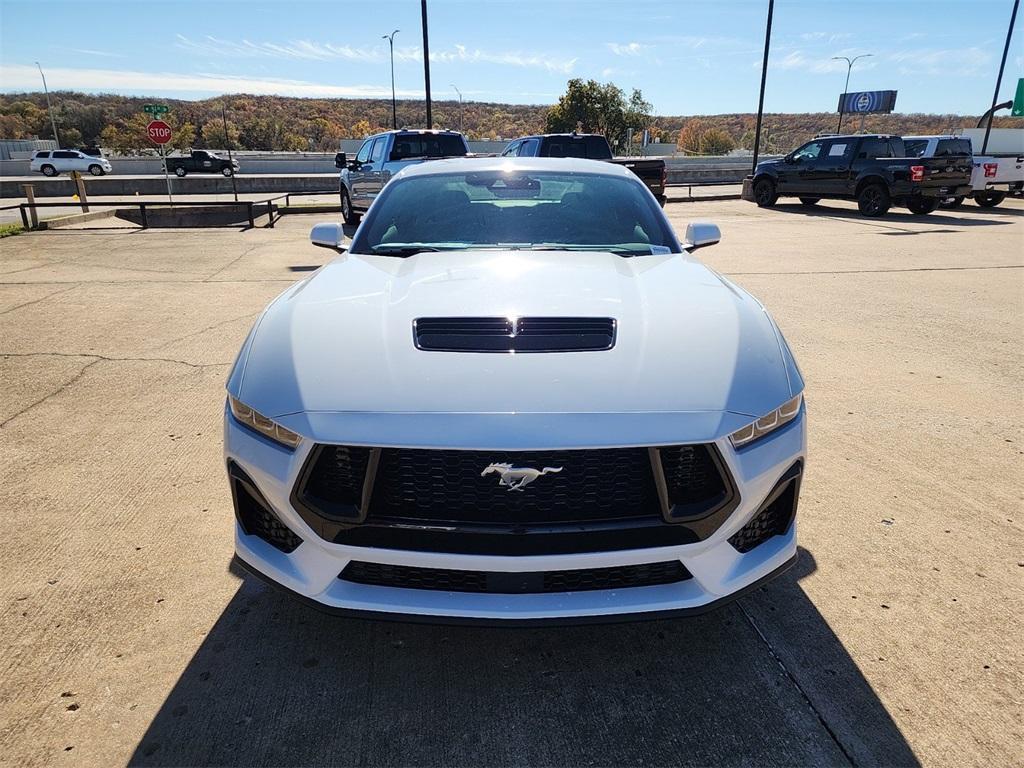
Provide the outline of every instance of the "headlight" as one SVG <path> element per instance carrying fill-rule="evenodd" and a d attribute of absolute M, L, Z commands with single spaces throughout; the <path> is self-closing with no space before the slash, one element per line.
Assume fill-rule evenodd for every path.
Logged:
<path fill-rule="evenodd" d="M 799 412 L 802 402 L 802 393 L 773 411 L 730 435 L 730 440 L 734 448 L 740 448 L 780 428 L 794 419 Z"/>
<path fill-rule="evenodd" d="M 229 405 L 234 418 L 247 427 L 289 448 L 295 448 L 302 438 L 297 434 L 287 429 L 249 407 L 232 396 L 228 396 Z"/>

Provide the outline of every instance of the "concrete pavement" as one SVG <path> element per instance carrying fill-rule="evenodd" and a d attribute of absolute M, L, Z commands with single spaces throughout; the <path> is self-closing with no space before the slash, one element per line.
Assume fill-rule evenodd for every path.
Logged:
<path fill-rule="evenodd" d="M 1014 200 L 994 210 L 965 207 L 920 218 L 899 210 L 880 220 L 866 220 L 845 202 L 809 211 L 796 204 L 765 211 L 743 202 L 700 202 L 666 208 L 680 234 L 691 217 L 719 222 L 725 239 L 700 257 L 762 299 L 784 329 L 806 376 L 811 451 L 800 510 L 801 561 L 788 575 L 723 610 L 692 620 L 561 629 L 466 629 L 341 620 L 316 613 L 230 571 L 232 512 L 220 451 L 223 380 L 242 340 L 264 303 L 330 255 L 305 241 L 315 216 L 286 216 L 271 230 L 40 232 L 0 240 L 0 503 L 7 525 L 0 552 L 0 752 L 16 765 L 512 765 L 1019 765 L 1024 721 L 1024 600 L 1021 353 L 1024 320 L 1024 205 Z"/>

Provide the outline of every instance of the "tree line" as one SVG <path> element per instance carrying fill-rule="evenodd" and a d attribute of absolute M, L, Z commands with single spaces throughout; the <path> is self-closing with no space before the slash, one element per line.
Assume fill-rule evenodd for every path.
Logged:
<path fill-rule="evenodd" d="M 391 127 L 391 101 L 378 99 L 318 99 L 238 94 L 196 101 L 54 91 L 51 96 L 62 147 L 100 146 L 112 153 L 127 154 L 153 151 L 144 131 L 150 117 L 141 111 L 145 103 L 164 103 L 171 109 L 163 118 L 173 128 L 172 148 L 202 148 L 277 151 L 336 151 L 341 139 L 359 139 Z M 574 79 L 568 82 L 566 91 L 555 105 L 518 105 L 479 102 L 435 101 L 432 106 L 435 126 L 463 131 L 472 140 L 506 140 L 531 133 L 580 131 L 604 133 L 617 152 L 626 152 L 628 131 L 633 130 L 633 148 L 638 147 L 642 130 L 649 130 L 652 141 L 675 143 L 679 152 L 689 154 L 725 154 L 736 148 L 749 149 L 753 146 L 755 116 L 749 113 L 699 116 L 657 116 L 638 89 L 628 95 L 614 84 Z M 0 139 L 54 138 L 43 93 L 0 94 Z M 760 146 L 763 152 L 785 152 L 820 131 L 835 130 L 835 113 L 765 114 Z M 896 114 L 867 116 L 865 131 L 898 133 L 936 133 L 975 125 L 977 116 Z M 397 125 L 415 127 L 425 125 L 425 109 L 422 101 L 398 101 Z M 1012 118 L 996 118 L 995 126 L 1013 126 Z M 859 127 L 859 118 L 847 118 L 847 129 Z"/>

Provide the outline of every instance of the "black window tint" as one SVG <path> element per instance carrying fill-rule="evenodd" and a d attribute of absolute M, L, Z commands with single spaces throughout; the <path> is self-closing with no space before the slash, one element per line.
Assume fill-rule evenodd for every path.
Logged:
<path fill-rule="evenodd" d="M 57 151 L 53 153 L 53 157 L 59 159 L 72 159 L 77 157 L 77 153 L 66 151 Z"/>
<path fill-rule="evenodd" d="M 539 142 L 537 139 L 528 139 L 522 143 L 518 153 L 519 156 L 536 156 Z"/>
<path fill-rule="evenodd" d="M 40 151 L 42 152 L 37 152 L 35 156 L 36 158 L 40 158 L 42 159 L 51 157 L 50 156 L 50 152 L 48 151 Z"/>
<path fill-rule="evenodd" d="M 969 140 L 963 139 L 940 139 L 937 143 L 935 155 L 936 157 L 969 155 L 972 154 Z"/>
<path fill-rule="evenodd" d="M 368 160 L 373 143 L 373 139 L 366 139 L 361 146 L 356 156 L 356 161 L 360 163 L 364 163 Z"/>
<path fill-rule="evenodd" d="M 434 157 L 457 157 L 466 155 L 466 147 L 461 135 L 451 134 L 426 134 L 412 133 L 404 134 L 400 133 L 395 135 L 395 143 L 390 159 L 397 160 L 409 158 Z"/>
<path fill-rule="evenodd" d="M 888 141 L 888 157 L 903 157 L 908 156 L 905 154 L 904 141 L 900 138 L 890 138 Z"/>
<path fill-rule="evenodd" d="M 863 158 L 870 159 L 889 156 L 889 146 L 887 141 L 883 139 L 865 139 L 862 144 L 859 156 Z"/>
<path fill-rule="evenodd" d="M 927 149 L 928 141 L 924 139 L 908 139 L 903 141 L 907 157 L 922 157 Z"/>

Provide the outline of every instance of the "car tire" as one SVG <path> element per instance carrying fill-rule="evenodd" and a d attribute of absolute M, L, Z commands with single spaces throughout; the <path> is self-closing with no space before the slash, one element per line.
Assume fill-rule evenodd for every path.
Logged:
<path fill-rule="evenodd" d="M 975 202 L 980 206 L 986 208 L 994 207 L 1000 204 L 1006 198 L 1006 193 L 999 191 L 988 191 L 982 193 L 976 194 L 974 198 Z"/>
<path fill-rule="evenodd" d="M 964 202 L 965 198 L 964 196 L 955 196 L 957 197 L 947 198 L 941 201 L 940 206 L 944 208 L 954 209 L 961 207 Z"/>
<path fill-rule="evenodd" d="M 46 164 L 41 167 L 40 169 L 44 176 L 50 177 L 54 177 L 58 175 L 56 168 L 52 165 Z"/>
<path fill-rule="evenodd" d="M 341 210 L 344 223 L 350 225 L 357 225 L 362 217 L 356 212 L 352 205 L 350 197 L 346 189 L 343 186 L 340 191 Z"/>
<path fill-rule="evenodd" d="M 180 178 L 185 177 L 188 171 L 183 167 L 179 166 L 173 169 L 176 176 Z"/>
<path fill-rule="evenodd" d="M 90 174 L 94 176 L 102 176 L 106 173 L 101 166 L 94 164 L 90 165 L 88 169 Z"/>
<path fill-rule="evenodd" d="M 765 208 L 772 207 L 778 201 L 778 194 L 773 180 L 762 178 L 754 183 L 753 190 L 754 200 L 759 207 Z"/>
<path fill-rule="evenodd" d="M 936 198 L 913 198 L 907 201 L 907 208 L 913 213 L 919 215 L 927 215 L 935 211 L 938 207 L 940 201 Z"/>
<path fill-rule="evenodd" d="M 225 167 L 221 169 L 222 176 L 227 177 L 231 177 L 233 174 L 233 169 L 229 167 Z"/>
<path fill-rule="evenodd" d="M 884 185 L 877 183 L 868 183 L 860 191 L 857 198 L 859 212 L 866 217 L 881 217 L 887 213 L 891 205 L 891 201 L 888 191 Z"/>
<path fill-rule="evenodd" d="M 801 197 L 800 200 L 801 204 L 807 207 L 811 207 L 816 205 L 820 202 L 820 198 Z"/>

